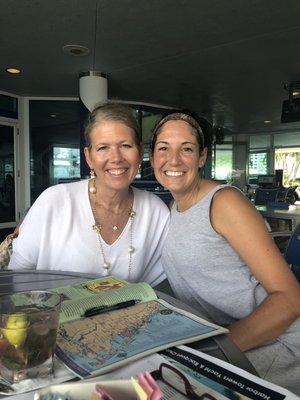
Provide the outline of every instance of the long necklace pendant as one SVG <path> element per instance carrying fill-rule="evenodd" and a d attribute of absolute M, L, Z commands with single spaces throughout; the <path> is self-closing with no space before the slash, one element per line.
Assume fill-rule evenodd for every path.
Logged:
<path fill-rule="evenodd" d="M 104 261 L 103 266 L 104 271 L 104 275 L 107 276 L 108 274 L 109 269 L 110 267 L 110 263 L 108 261 Z"/>
<path fill-rule="evenodd" d="M 131 253 L 133 253 L 135 251 L 134 247 L 130 245 L 128 248 L 128 252 Z"/>

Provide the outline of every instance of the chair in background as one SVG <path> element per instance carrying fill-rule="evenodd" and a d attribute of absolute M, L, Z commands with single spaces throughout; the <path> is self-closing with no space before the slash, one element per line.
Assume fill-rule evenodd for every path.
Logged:
<path fill-rule="evenodd" d="M 259 188 L 261 187 L 257 188 L 255 192 L 254 203 L 256 205 L 267 205 L 272 202 L 276 202 L 278 194 L 280 189 L 278 188 Z"/>
<path fill-rule="evenodd" d="M 134 180 L 132 184 L 132 186 L 136 187 L 137 188 L 149 191 L 155 194 L 163 200 L 165 204 L 169 206 L 173 198 L 170 192 L 159 184 L 157 181 L 151 180 Z"/>
<path fill-rule="evenodd" d="M 291 186 L 287 187 L 280 187 L 279 190 L 276 200 L 278 202 L 284 202 L 288 204 L 294 204 L 298 197 L 296 193 L 297 187 L 298 186 Z"/>
<path fill-rule="evenodd" d="M 298 224 L 292 233 L 286 232 L 273 232 L 272 231 L 271 236 L 275 239 L 279 237 L 290 237 L 289 241 L 288 242 L 287 247 L 284 253 L 284 257 L 289 265 L 290 265 L 292 270 L 299 281 L 300 281 L 300 224 Z"/>

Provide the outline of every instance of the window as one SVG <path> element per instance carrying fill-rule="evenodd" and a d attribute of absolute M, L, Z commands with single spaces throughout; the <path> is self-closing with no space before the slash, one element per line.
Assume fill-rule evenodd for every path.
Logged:
<path fill-rule="evenodd" d="M 0 224 L 3 223 L 12 222 L 16 220 L 15 209 L 15 164 L 14 141 L 14 127 L 0 124 Z"/>
<path fill-rule="evenodd" d="M 249 178 L 249 184 L 257 184 L 258 175 L 264 175 L 268 174 L 270 169 L 269 164 L 269 153 L 271 146 L 271 135 L 269 134 L 263 135 L 258 134 L 256 135 L 251 135 L 249 139 L 249 145 L 250 149 L 248 170 Z"/>
<path fill-rule="evenodd" d="M 78 173 L 79 164 L 77 155 L 80 147 L 79 101 L 41 100 L 29 100 L 29 107 L 30 129 L 30 157 L 31 199 L 31 203 L 38 197 L 40 193 L 48 187 L 57 183 L 62 179 L 72 179 L 81 176 Z"/>
<path fill-rule="evenodd" d="M 249 144 L 250 150 L 258 149 L 263 150 L 261 149 L 266 149 L 270 148 L 271 142 L 271 135 L 257 134 L 258 135 L 251 135 L 249 139 Z"/>
<path fill-rule="evenodd" d="M 268 153 L 263 151 L 259 152 L 251 152 L 249 158 L 249 177 L 252 178 L 256 177 L 256 179 L 258 175 L 263 175 L 267 174 L 268 170 Z"/>
<path fill-rule="evenodd" d="M 295 132 L 291 133 L 292 132 L 285 132 L 287 133 L 274 134 L 274 146 L 277 147 L 284 147 L 299 146 L 300 144 L 300 136 L 299 132 Z"/>
<path fill-rule="evenodd" d="M 65 180 L 69 180 L 80 179 L 80 152 L 79 148 L 53 147 L 53 178 L 54 184 L 59 183 Z"/>
<path fill-rule="evenodd" d="M 139 112 L 138 114 L 141 120 L 142 136 L 143 143 L 144 147 L 144 154 L 142 164 L 136 178 L 144 180 L 155 180 L 152 167 L 150 161 L 150 148 L 152 136 L 152 131 L 156 123 L 162 116 L 165 111 L 160 108 L 156 108 L 147 106 L 140 105 L 139 108 Z"/>
<path fill-rule="evenodd" d="M 215 180 L 219 180 L 223 181 L 230 182 L 232 177 L 233 161 L 232 147 L 232 143 L 225 143 L 221 145 L 215 145 L 215 147 L 212 155 L 213 157 L 213 166 L 212 175 Z M 226 137 L 228 141 L 232 138 Z"/>
<path fill-rule="evenodd" d="M 4 94 L 0 94 L 0 116 L 8 118 L 17 119 L 18 119 L 18 99 L 14 97 L 5 95 Z"/>
<path fill-rule="evenodd" d="M 283 186 L 300 186 L 300 147 L 294 147 L 292 148 L 283 148 L 275 149 L 275 169 L 283 169 Z"/>

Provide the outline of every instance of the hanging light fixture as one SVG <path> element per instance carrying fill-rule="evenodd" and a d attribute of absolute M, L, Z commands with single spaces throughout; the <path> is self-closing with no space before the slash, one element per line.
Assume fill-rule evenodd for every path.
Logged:
<path fill-rule="evenodd" d="M 93 69 L 89 71 L 83 72 L 79 74 L 79 96 L 81 101 L 86 108 L 91 112 L 97 103 L 102 103 L 107 102 L 108 94 L 107 75 L 99 71 L 95 71 L 96 52 L 97 46 L 97 36 L 98 14 L 98 1 L 96 0 L 95 21 L 94 37 L 93 56 Z"/>
<path fill-rule="evenodd" d="M 89 111 L 91 112 L 97 103 L 103 102 L 103 103 L 107 101 L 108 86 L 107 85 L 107 79 L 105 75 L 99 71 L 88 71 L 80 73 L 79 78 L 79 92 L 80 100 Z"/>

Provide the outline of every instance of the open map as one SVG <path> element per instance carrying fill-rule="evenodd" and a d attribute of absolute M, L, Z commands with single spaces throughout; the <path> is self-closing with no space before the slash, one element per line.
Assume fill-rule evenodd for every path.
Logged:
<path fill-rule="evenodd" d="M 181 312 L 177 309 L 160 300 L 138 304 L 134 306 L 70 322 L 60 325 L 57 340 L 57 348 L 56 352 L 62 361 L 80 377 L 101 374 L 135 359 L 154 352 L 179 344 L 191 342 L 203 338 L 225 332 L 226 330 L 203 320 L 186 312 Z"/>

